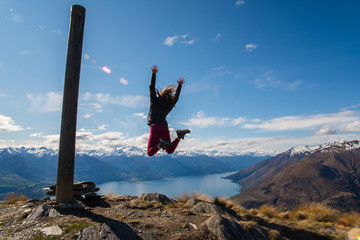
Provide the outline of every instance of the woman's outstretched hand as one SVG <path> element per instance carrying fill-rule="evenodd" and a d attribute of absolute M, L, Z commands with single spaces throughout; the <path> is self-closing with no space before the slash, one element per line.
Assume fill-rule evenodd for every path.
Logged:
<path fill-rule="evenodd" d="M 155 65 L 151 68 L 152 72 L 152 73 L 156 74 L 158 71 L 158 67 Z"/>
<path fill-rule="evenodd" d="M 185 81 L 183 78 L 179 78 L 181 79 L 177 80 L 177 82 L 180 86 L 181 85 L 186 82 Z"/>

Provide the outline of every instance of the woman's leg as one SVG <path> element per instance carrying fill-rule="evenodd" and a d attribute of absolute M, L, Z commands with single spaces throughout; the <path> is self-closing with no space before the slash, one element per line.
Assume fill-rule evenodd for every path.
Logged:
<path fill-rule="evenodd" d="M 159 125 L 152 125 L 154 126 L 150 126 L 150 133 L 148 142 L 147 151 L 148 156 L 152 156 L 156 154 L 160 149 L 159 146 L 161 135 L 161 130 L 159 129 Z"/>
<path fill-rule="evenodd" d="M 172 154 L 176 149 L 177 146 L 180 141 L 178 138 L 175 138 L 173 142 L 172 141 L 172 145 L 167 147 L 166 150 L 166 151 L 168 154 Z M 164 138 L 169 141 L 171 141 L 170 134 L 168 129 L 165 130 L 167 131 L 163 133 L 167 135 Z"/>

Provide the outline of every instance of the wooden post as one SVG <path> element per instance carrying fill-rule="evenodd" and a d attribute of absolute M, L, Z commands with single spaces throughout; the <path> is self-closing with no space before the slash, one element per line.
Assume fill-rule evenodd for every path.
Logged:
<path fill-rule="evenodd" d="M 71 8 L 70 24 L 69 29 L 68 44 L 65 75 L 64 91 L 63 96 L 62 116 L 61 125 L 59 150 L 57 175 L 56 198 L 56 203 L 64 203 L 73 199 L 74 166 L 75 158 L 76 127 L 78 100 L 79 84 L 81 63 L 83 38 L 85 18 L 85 8 L 79 5 L 73 5 Z"/>

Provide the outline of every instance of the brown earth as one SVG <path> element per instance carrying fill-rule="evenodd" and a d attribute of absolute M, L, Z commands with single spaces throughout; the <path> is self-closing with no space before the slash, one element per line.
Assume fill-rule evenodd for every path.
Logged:
<path fill-rule="evenodd" d="M 248 211 L 238 206 L 227 207 L 219 202 L 191 201 L 187 204 L 174 201 L 165 205 L 156 201 L 145 201 L 137 197 L 121 195 L 109 194 L 104 196 L 86 199 L 82 202 L 74 203 L 71 207 L 56 204 L 53 199 L 34 199 L 24 202 L 19 202 L 12 204 L 0 203 L 0 239 L 80 239 L 86 230 L 98 224 L 112 222 L 124 224 L 140 238 L 145 240 L 194 239 L 224 239 L 228 240 L 235 239 L 343 239 L 347 230 L 338 228 L 333 224 L 300 225 L 295 221 L 286 221 L 282 219 L 272 219 L 260 215 L 255 211 Z M 53 232 L 49 234 L 51 228 Z"/>

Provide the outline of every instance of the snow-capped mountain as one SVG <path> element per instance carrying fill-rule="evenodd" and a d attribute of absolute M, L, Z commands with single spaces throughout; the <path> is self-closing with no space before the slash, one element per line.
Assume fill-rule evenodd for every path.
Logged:
<path fill-rule="evenodd" d="M 353 141 L 344 141 L 327 143 L 313 146 L 304 146 L 294 147 L 285 152 L 291 156 L 298 155 L 308 155 L 317 151 L 325 152 L 334 151 L 338 152 L 341 151 L 346 151 L 355 149 L 360 147 L 360 143 L 357 139 Z"/>
<path fill-rule="evenodd" d="M 360 144 L 358 140 L 347 142 L 346 141 L 329 143 L 310 147 L 307 146 L 292 148 L 285 152 L 257 163 L 249 168 L 243 169 L 229 177 L 242 185 L 241 193 L 232 198 L 247 207 L 255 207 L 265 204 L 275 205 L 285 209 L 311 202 L 321 202 L 345 210 L 360 210 L 360 178 Z"/>

